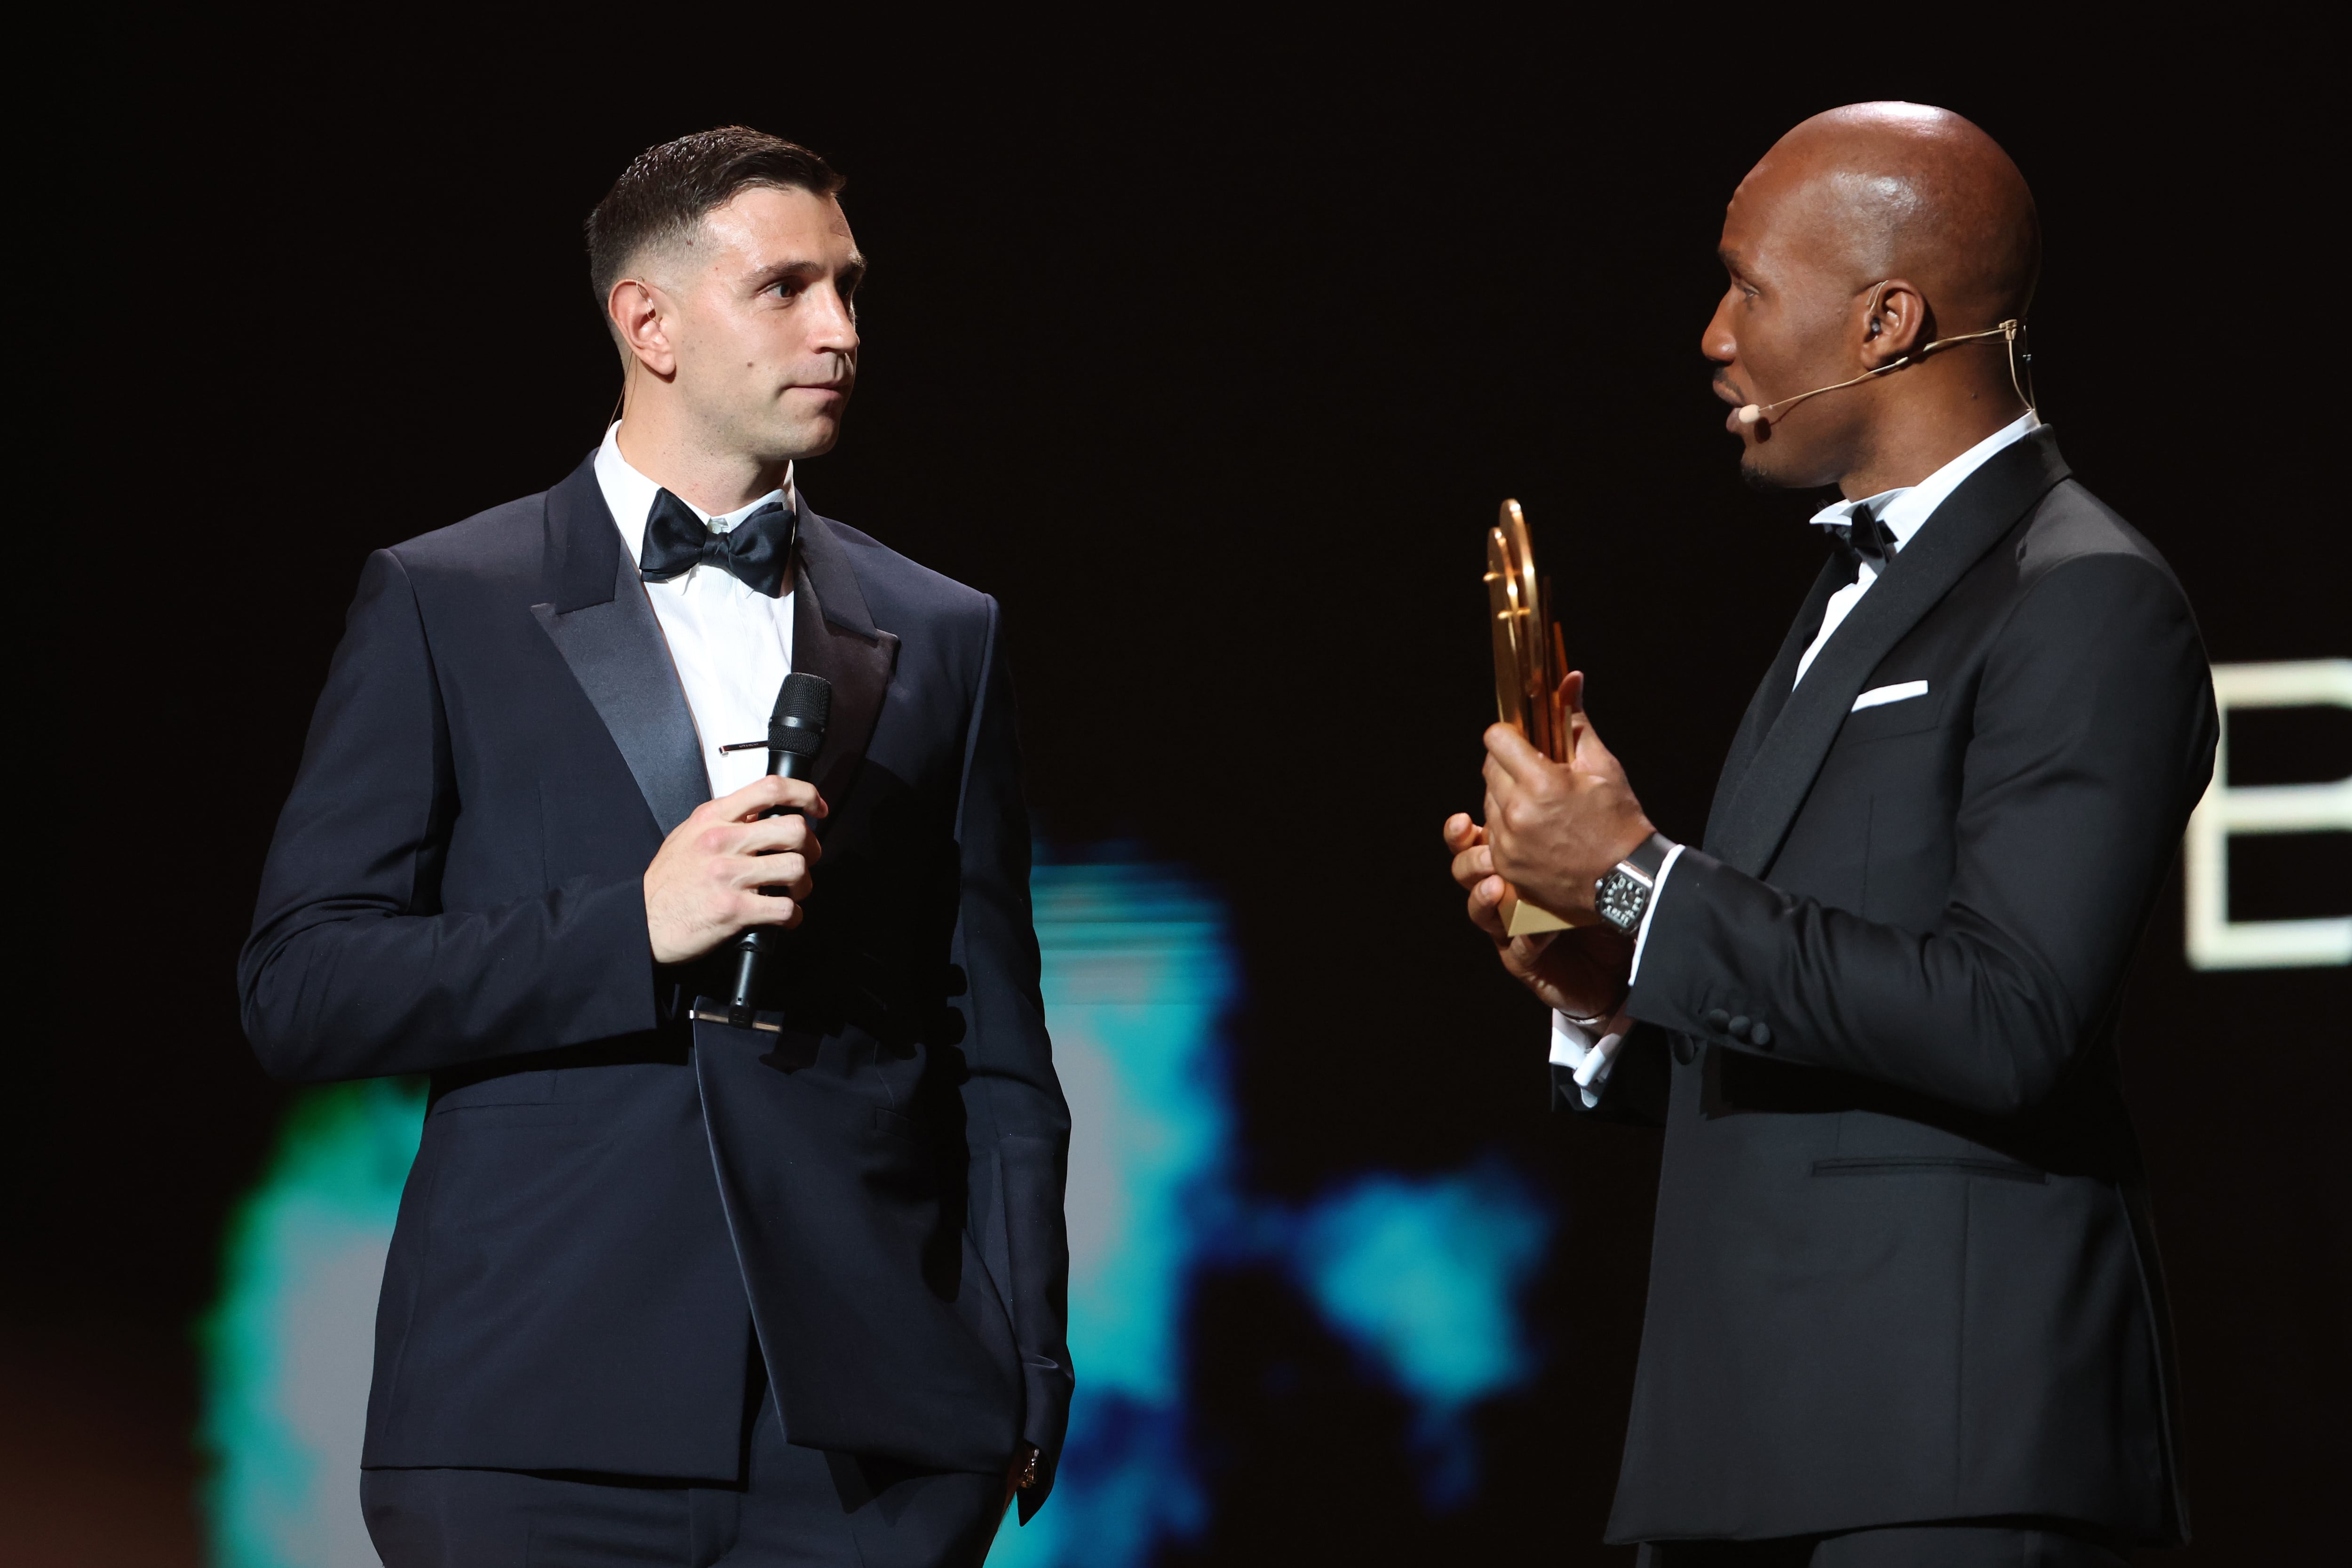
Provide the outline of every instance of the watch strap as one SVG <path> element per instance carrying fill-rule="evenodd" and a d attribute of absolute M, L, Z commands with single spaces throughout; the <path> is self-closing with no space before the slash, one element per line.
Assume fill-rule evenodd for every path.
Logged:
<path fill-rule="evenodd" d="M 1637 876 L 1645 886 L 1654 888 L 1666 858 L 1675 846 L 1662 834 L 1654 832 L 1619 864 L 1619 868 Z"/>

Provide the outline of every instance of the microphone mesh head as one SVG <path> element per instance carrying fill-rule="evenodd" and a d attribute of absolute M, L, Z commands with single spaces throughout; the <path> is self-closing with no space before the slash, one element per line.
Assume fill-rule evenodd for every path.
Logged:
<path fill-rule="evenodd" d="M 822 731 L 828 723 L 832 689 L 829 680 L 820 676 L 795 672 L 784 678 L 772 714 L 774 721 L 795 721 L 800 725 Z"/>

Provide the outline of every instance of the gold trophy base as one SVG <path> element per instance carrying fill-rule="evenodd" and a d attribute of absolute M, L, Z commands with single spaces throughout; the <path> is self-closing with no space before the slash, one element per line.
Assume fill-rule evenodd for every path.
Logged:
<path fill-rule="evenodd" d="M 1521 897 L 1507 882 L 1497 910 L 1507 936 L 1514 938 L 1570 929 L 1570 922 Z"/>

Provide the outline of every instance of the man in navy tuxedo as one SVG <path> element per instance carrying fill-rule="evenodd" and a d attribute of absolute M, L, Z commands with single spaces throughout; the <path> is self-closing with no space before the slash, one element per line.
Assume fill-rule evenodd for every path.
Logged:
<path fill-rule="evenodd" d="M 2075 479 L 2033 405 L 2018 338 L 2039 270 L 2039 220 L 2021 172 L 1982 130 L 1943 110 L 1882 102 L 1831 110 L 1791 130 L 1742 181 L 1727 210 L 1720 252 L 1728 279 L 1702 340 L 1748 477 L 1760 486 L 1840 490 L 1815 517 L 1831 552 L 1734 737 L 1701 843 L 1657 835 L 1620 767 L 1578 713 L 1570 759 L 1556 763 L 1505 726 L 1489 730 L 1484 826 L 1458 815 L 1444 828 L 1469 911 L 1510 972 L 1551 1005 L 1555 1101 L 1573 1112 L 1663 1124 L 1664 1147 L 1641 1359 L 1609 1540 L 1640 1543 L 1647 1568 L 2116 1568 L 2132 1548 L 2186 1538 L 2164 1291 L 2116 1054 L 2118 1011 L 2132 952 L 2210 767 L 2218 728 L 2205 655 L 2184 593 L 2155 547 Z M 1585 608 L 1620 647 L 1696 634 L 1667 586 Z M 1511 938 L 1497 913 L 1506 879 L 1573 929 Z"/>
<path fill-rule="evenodd" d="M 1013 1492 L 1026 1518 L 1049 1489 L 1070 1397 L 1062 1195 L 1069 1125 L 1043 1020 L 1010 681 L 997 604 L 810 510 L 793 467 L 832 447 L 856 379 L 858 254 L 824 162 L 778 138 L 731 127 L 656 147 L 635 160 L 589 220 L 591 281 L 625 367 L 625 411 L 598 450 L 558 485 L 371 556 L 271 849 L 239 977 L 247 1034 L 275 1076 L 302 1081 L 429 1073 L 430 1106 L 385 1269 L 362 1467 L 368 1527 L 388 1564 L 976 1563 Z M 763 777 L 765 722 L 788 670 L 831 682 L 831 718 L 808 781 Z M 782 931 L 771 986 L 747 1027 L 729 1021 L 723 948 L 758 926 Z"/>

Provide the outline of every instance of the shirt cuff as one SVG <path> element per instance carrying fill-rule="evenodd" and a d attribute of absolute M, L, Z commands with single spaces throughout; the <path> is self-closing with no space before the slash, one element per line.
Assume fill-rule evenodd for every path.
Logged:
<path fill-rule="evenodd" d="M 1637 980 L 1650 928 L 1665 889 L 1668 878 L 1684 848 L 1683 845 L 1675 844 L 1667 852 L 1662 862 L 1636 933 L 1635 946 L 1628 978 L 1629 986 Z"/>
<path fill-rule="evenodd" d="M 1629 1023 L 1621 1016 L 1604 1026 L 1615 1029 L 1598 1037 L 1570 1020 L 1566 1015 L 1556 1010 L 1553 1014 L 1549 1062 L 1570 1069 L 1587 1110 L 1597 1107 Z"/>

